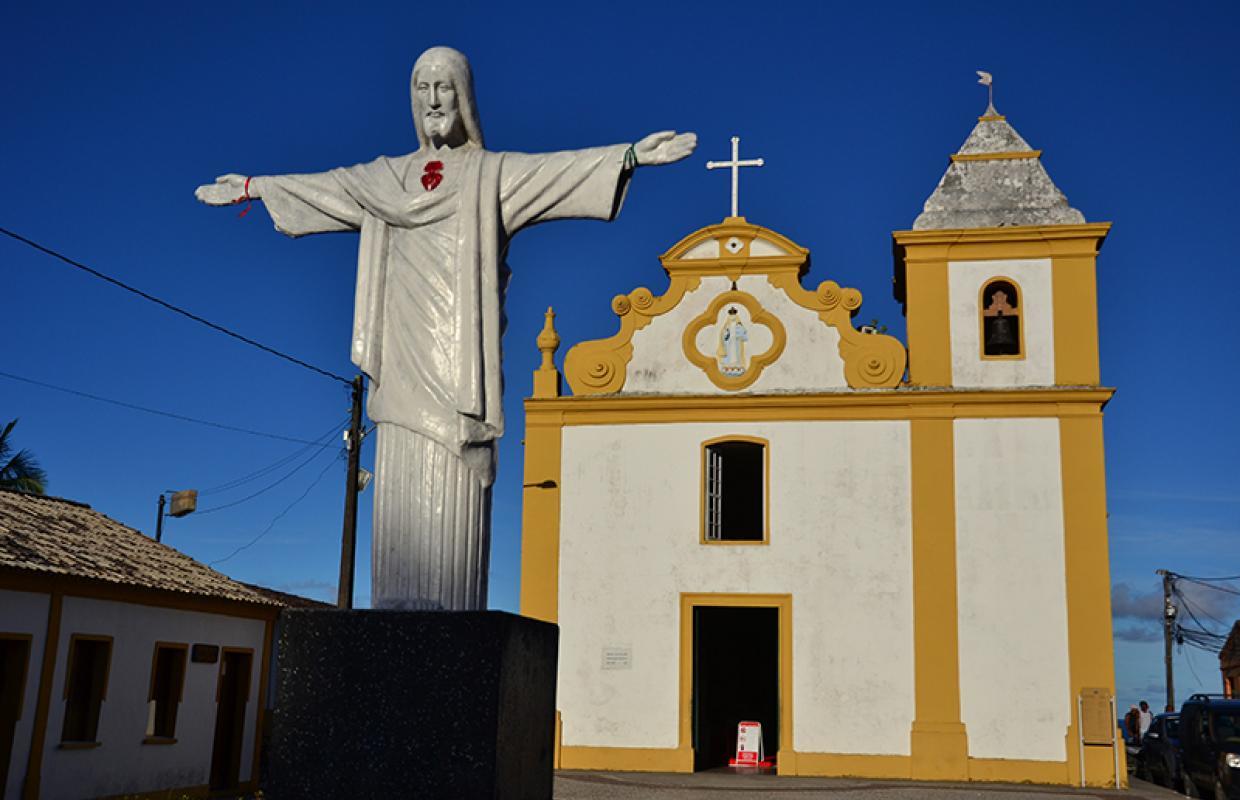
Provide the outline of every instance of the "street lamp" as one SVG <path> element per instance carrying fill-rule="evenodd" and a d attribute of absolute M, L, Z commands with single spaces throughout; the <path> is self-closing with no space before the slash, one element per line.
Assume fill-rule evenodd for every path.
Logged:
<path fill-rule="evenodd" d="M 158 502 L 157 524 L 155 542 L 161 542 L 163 522 L 168 496 L 171 496 L 171 508 L 168 512 L 169 516 L 180 518 L 196 511 L 197 497 L 197 489 L 177 491 L 167 490 L 159 495 Z"/>

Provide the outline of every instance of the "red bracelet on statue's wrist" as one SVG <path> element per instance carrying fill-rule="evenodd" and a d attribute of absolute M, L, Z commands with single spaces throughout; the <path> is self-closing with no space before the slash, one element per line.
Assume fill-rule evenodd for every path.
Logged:
<path fill-rule="evenodd" d="M 249 211 L 251 207 L 253 198 L 249 195 L 249 188 L 252 178 L 247 176 L 243 188 L 243 196 L 237 199 L 234 204 L 238 204 L 242 202 L 246 202 L 246 207 L 238 214 L 239 218 L 243 218 Z"/>

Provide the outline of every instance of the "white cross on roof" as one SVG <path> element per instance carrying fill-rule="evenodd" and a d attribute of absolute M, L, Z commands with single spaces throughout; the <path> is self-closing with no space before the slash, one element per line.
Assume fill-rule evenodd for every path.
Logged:
<path fill-rule="evenodd" d="M 760 167 L 765 165 L 762 158 L 746 160 L 739 160 L 739 137 L 733 135 L 731 139 L 732 147 L 732 160 L 719 162 L 715 161 L 709 161 L 706 166 L 708 170 L 712 169 L 727 168 L 731 169 L 731 217 L 739 217 L 738 202 L 738 183 L 739 167 Z"/>

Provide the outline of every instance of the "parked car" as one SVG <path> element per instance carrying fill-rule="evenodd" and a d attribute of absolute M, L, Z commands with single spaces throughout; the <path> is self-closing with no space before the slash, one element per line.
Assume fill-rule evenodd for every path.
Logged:
<path fill-rule="evenodd" d="M 1184 792 L 1188 797 L 1211 798 L 1215 800 L 1240 800 L 1240 699 L 1230 699 L 1217 695 L 1194 694 L 1180 709 L 1180 746 Z"/>
<path fill-rule="evenodd" d="M 1180 724 L 1180 714 L 1162 714 L 1155 716 L 1146 734 L 1136 755 L 1134 765 L 1137 776 L 1169 788 L 1179 790 L 1181 775 L 1179 730 Z"/>

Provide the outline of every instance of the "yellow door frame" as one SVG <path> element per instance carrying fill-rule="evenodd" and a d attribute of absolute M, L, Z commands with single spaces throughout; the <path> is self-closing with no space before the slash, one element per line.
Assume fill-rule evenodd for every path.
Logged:
<path fill-rule="evenodd" d="M 779 737 L 780 753 L 794 754 L 793 740 L 792 641 L 792 594 L 680 593 L 680 628 L 681 642 L 680 665 L 680 729 L 678 750 L 689 754 L 689 771 L 692 771 L 693 755 L 692 736 L 693 654 L 693 610 L 697 607 L 739 607 L 774 608 L 778 610 Z M 779 757 L 777 764 L 778 774 L 792 774 L 788 770 L 795 767 Z"/>

